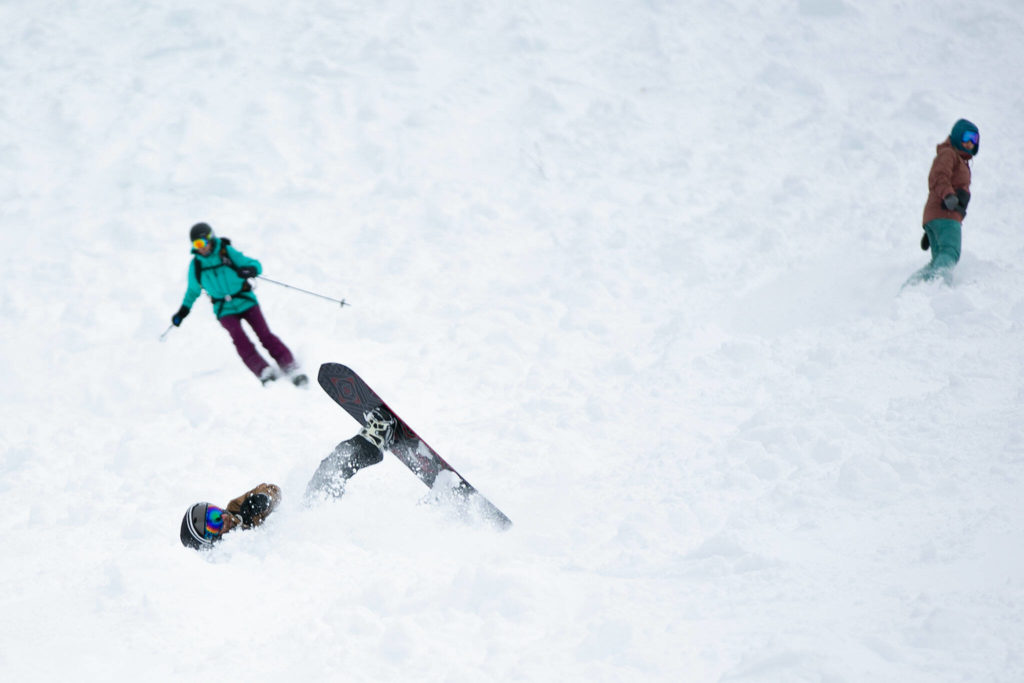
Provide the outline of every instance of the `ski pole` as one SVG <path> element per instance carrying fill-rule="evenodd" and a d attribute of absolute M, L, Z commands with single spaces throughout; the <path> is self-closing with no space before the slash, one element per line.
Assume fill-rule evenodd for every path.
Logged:
<path fill-rule="evenodd" d="M 168 333 L 173 329 L 174 325 L 172 324 L 168 326 L 168 328 L 160 335 L 159 339 L 162 343 L 164 341 Z"/>
<path fill-rule="evenodd" d="M 344 299 L 337 299 L 313 292 L 278 281 L 259 275 L 258 278 L 287 288 L 292 289 L 314 296 L 328 300 L 337 303 L 342 307 L 349 305 Z"/>

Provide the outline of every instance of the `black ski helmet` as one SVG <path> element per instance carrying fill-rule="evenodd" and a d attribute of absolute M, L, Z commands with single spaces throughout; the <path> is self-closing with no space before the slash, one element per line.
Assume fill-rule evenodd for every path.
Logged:
<path fill-rule="evenodd" d="M 180 532 L 180 540 L 185 547 L 201 550 L 211 548 L 215 540 L 219 540 L 219 536 L 212 538 L 206 538 L 206 513 L 211 504 L 206 502 L 198 502 L 191 506 L 186 512 L 182 520 Z"/>
<path fill-rule="evenodd" d="M 214 235 L 212 228 L 206 223 L 201 222 L 194 224 L 190 230 L 190 241 L 193 242 L 198 239 L 210 240 Z"/>

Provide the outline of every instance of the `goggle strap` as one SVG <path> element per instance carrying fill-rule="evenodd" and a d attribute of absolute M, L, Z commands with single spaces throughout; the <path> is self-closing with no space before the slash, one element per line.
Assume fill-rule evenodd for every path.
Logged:
<path fill-rule="evenodd" d="M 194 528 L 192 522 L 192 514 L 201 503 L 197 503 L 192 506 L 189 511 L 189 523 L 186 525 L 192 537 L 202 545 L 212 545 L 212 540 L 205 538 L 205 536 L 199 534 Z"/>

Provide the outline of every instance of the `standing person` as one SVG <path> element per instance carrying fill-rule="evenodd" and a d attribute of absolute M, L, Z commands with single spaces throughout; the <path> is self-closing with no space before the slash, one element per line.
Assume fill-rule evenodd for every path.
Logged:
<path fill-rule="evenodd" d="M 282 341 L 271 332 L 263 316 L 249 281 L 263 271 L 258 260 L 247 257 L 233 247 L 227 238 L 218 238 L 207 223 L 197 223 L 190 230 L 193 259 L 189 267 L 187 288 L 181 307 L 172 317 L 172 324 L 177 327 L 189 313 L 193 304 L 204 288 L 209 295 L 219 322 L 228 332 L 241 359 L 264 385 L 278 378 L 279 374 L 259 353 L 242 328 L 243 319 L 248 324 L 284 374 L 290 376 L 295 386 L 305 386 L 308 382 L 306 375 L 301 373 L 292 353 Z"/>
<path fill-rule="evenodd" d="M 383 408 L 375 408 L 365 414 L 366 424 L 355 436 L 338 444 L 329 456 L 323 459 L 307 486 L 306 501 L 312 501 L 321 498 L 339 498 L 343 495 L 348 479 L 361 469 L 381 462 L 384 450 L 388 449 L 394 441 L 396 426 L 395 418 Z M 225 509 L 206 502 L 198 502 L 189 507 L 181 521 L 180 539 L 184 547 L 207 551 L 227 533 L 235 529 L 249 529 L 261 525 L 281 501 L 281 489 L 275 485 L 263 483 L 229 502 Z"/>
<path fill-rule="evenodd" d="M 979 151 L 980 139 L 978 126 L 965 119 L 960 119 L 954 125 L 948 138 L 936 146 L 936 154 L 928 178 L 929 192 L 923 212 L 923 226 L 925 233 L 921 241 L 922 250 L 931 249 L 932 261 L 912 276 L 907 284 L 941 276 L 947 284 L 951 282 L 953 268 L 959 261 L 961 250 L 961 228 L 970 198 L 971 171 L 970 162 Z"/>

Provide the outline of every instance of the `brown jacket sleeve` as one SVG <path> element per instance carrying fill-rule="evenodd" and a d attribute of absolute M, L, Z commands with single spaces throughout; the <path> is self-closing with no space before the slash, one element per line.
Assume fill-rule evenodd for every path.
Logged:
<path fill-rule="evenodd" d="M 281 491 L 279 487 L 273 484 L 262 483 L 249 491 L 230 501 L 227 506 L 227 511 L 234 515 L 241 515 L 244 504 L 249 497 L 258 494 L 266 494 L 270 499 L 270 506 L 264 511 L 252 516 L 250 523 L 242 525 L 243 529 L 261 525 L 281 501 Z"/>
<path fill-rule="evenodd" d="M 933 162 L 929 175 L 929 189 L 931 194 L 941 199 L 955 191 L 952 182 L 954 170 L 959 164 L 958 154 L 951 148 L 946 148 L 939 152 Z"/>

